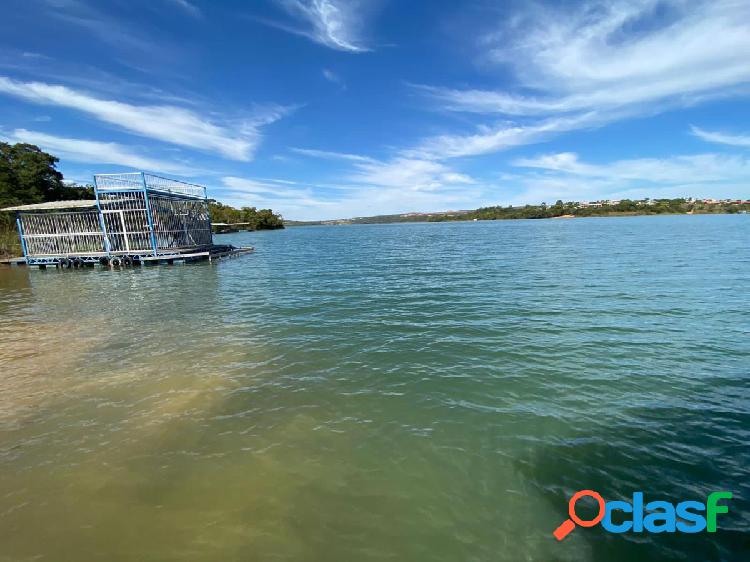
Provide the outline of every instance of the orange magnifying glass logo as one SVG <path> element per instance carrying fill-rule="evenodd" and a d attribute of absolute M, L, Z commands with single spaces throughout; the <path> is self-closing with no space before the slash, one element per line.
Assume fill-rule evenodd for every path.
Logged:
<path fill-rule="evenodd" d="M 592 527 L 598 524 L 603 518 L 605 514 L 605 501 L 599 493 L 591 490 L 581 490 L 572 496 L 569 502 L 569 519 L 567 519 L 552 533 L 558 541 L 563 540 L 570 532 L 574 530 L 576 525 L 583 527 Z M 583 497 L 591 497 L 597 501 L 599 508 L 598 514 L 592 520 L 584 520 L 578 517 L 575 510 L 577 501 Z"/>

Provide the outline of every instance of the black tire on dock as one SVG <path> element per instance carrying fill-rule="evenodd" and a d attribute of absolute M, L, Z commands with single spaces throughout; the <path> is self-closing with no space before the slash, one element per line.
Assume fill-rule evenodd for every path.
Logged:
<path fill-rule="evenodd" d="M 83 261 L 81 258 L 75 258 L 72 260 L 72 264 L 74 268 L 79 268 L 83 267 L 84 262 Z"/>
<path fill-rule="evenodd" d="M 110 261 L 108 256 L 102 256 L 101 258 L 100 256 L 99 263 L 103 266 L 108 266 Z"/>
<path fill-rule="evenodd" d="M 113 267 L 120 267 L 122 263 L 122 261 L 119 257 L 115 257 L 111 259 L 110 264 Z"/>
<path fill-rule="evenodd" d="M 65 258 L 61 258 L 59 261 L 59 267 L 62 268 L 70 268 L 72 264 L 72 263 L 69 259 Z"/>
<path fill-rule="evenodd" d="M 126 255 L 122 257 L 122 265 L 126 267 L 128 267 L 132 265 L 132 259 L 131 257 Z"/>

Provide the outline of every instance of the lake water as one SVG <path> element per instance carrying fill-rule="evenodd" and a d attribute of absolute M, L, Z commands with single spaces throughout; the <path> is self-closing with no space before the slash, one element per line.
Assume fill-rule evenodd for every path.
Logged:
<path fill-rule="evenodd" d="M 218 235 L 220 242 L 255 245 L 255 254 L 215 263 L 112 271 L 0 269 L 0 560 L 255 560 L 304 561 L 735 560 L 750 558 L 750 216 L 665 216 L 624 218 L 290 228 L 284 231 Z M 735 495 L 715 534 L 608 534 L 600 527 L 576 530 L 560 544 L 550 534 L 567 516 L 567 498 L 584 487 L 616 500 L 643 490 L 647 500 L 704 500 L 709 492 L 728 490 Z"/>

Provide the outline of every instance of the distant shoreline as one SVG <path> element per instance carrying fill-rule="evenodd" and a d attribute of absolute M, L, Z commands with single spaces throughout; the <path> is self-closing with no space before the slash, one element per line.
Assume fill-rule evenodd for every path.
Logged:
<path fill-rule="evenodd" d="M 284 221 L 285 226 L 299 226 L 328 225 L 409 223 L 500 220 L 598 217 L 671 215 L 724 214 L 744 214 L 750 212 L 750 200 L 724 200 L 702 199 L 681 199 L 658 199 L 582 202 L 558 202 L 553 205 L 497 206 L 476 209 L 427 213 L 409 213 L 317 221 Z"/>
<path fill-rule="evenodd" d="M 284 224 L 288 228 L 294 228 L 312 226 L 347 226 L 417 224 L 438 224 L 451 222 L 458 223 L 490 222 L 507 221 L 527 221 L 569 219 L 596 218 L 624 218 L 670 216 L 721 216 L 741 214 L 744 213 L 714 212 L 707 213 L 663 213 L 657 214 L 635 213 L 615 213 L 603 215 L 577 216 L 556 216 L 537 218 L 513 218 L 491 219 L 463 220 L 440 221 L 438 220 L 406 220 L 382 222 L 349 222 L 345 219 L 338 221 L 291 221 L 291 224 Z M 746 214 L 750 215 L 750 211 Z"/>

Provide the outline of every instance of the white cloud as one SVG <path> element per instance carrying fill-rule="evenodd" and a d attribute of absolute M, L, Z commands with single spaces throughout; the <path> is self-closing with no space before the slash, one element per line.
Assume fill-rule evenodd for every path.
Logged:
<path fill-rule="evenodd" d="M 272 180 L 261 180 L 245 178 L 233 176 L 227 176 L 222 178 L 222 182 L 228 191 L 258 195 L 258 194 L 273 195 L 279 197 L 297 196 L 302 193 L 299 189 L 291 189 L 278 184 Z"/>
<path fill-rule="evenodd" d="M 351 166 L 350 171 L 341 175 L 350 184 L 323 201 L 314 197 L 312 191 L 286 190 L 284 199 L 278 199 L 278 186 L 269 184 L 278 180 L 244 182 L 241 186 L 254 202 L 260 196 L 274 208 L 283 208 L 287 218 L 311 220 L 400 213 L 415 211 L 426 212 L 476 208 L 480 206 L 496 204 L 537 204 L 543 201 L 576 200 L 695 196 L 700 197 L 747 197 L 747 186 L 750 181 L 750 158 L 734 155 L 708 153 L 655 158 L 626 159 L 603 163 L 593 163 L 581 160 L 576 153 L 563 152 L 518 159 L 512 163 L 519 171 L 498 175 L 495 181 L 479 180 L 458 172 L 434 160 L 394 158 L 385 162 L 355 155 L 316 151 L 322 153 L 309 155 L 325 158 L 345 157 L 339 159 Z M 306 203 L 297 205 L 297 195 Z M 276 196 L 268 196 L 267 192 L 276 192 Z"/>
<path fill-rule="evenodd" d="M 602 164 L 594 164 L 581 161 L 576 153 L 555 153 L 532 158 L 519 159 L 514 162 L 515 166 L 530 170 L 505 179 L 505 181 L 523 189 L 511 199 L 512 203 L 537 203 L 541 201 L 612 198 L 675 197 L 679 196 L 722 197 L 746 197 L 746 186 L 750 178 L 750 159 L 740 156 L 708 153 L 691 155 L 679 155 L 666 158 L 647 158 L 620 160 Z"/>
<path fill-rule="evenodd" d="M 276 179 L 251 179 L 231 177 L 224 178 L 224 184 L 229 192 L 229 200 L 255 205 L 266 204 L 276 209 L 281 209 L 285 217 L 300 220 L 315 220 L 379 214 L 390 214 L 419 211 L 432 211 L 475 207 L 484 187 L 473 178 L 441 163 L 425 159 L 396 157 L 383 161 L 356 154 L 297 148 L 292 152 L 308 157 L 339 161 L 344 168 L 337 173 L 338 182 L 334 184 L 309 184 Z"/>
<path fill-rule="evenodd" d="M 176 5 L 185 12 L 189 15 L 195 18 L 199 18 L 202 17 L 202 13 L 200 9 L 196 5 L 192 3 L 187 0 L 170 0 L 168 1 Z"/>
<path fill-rule="evenodd" d="M 393 188 L 416 191 L 426 190 L 431 191 L 439 190 L 451 186 L 475 183 L 472 178 L 464 174 L 459 173 L 445 165 L 428 159 L 420 158 L 412 158 L 400 156 L 384 161 L 361 155 L 309 149 L 294 148 L 290 150 L 299 154 L 316 158 L 339 160 L 350 163 L 352 167 L 350 172 L 343 175 L 344 179 L 355 184 Z"/>
<path fill-rule="evenodd" d="M 653 113 L 672 107 L 696 103 L 709 98 L 749 92 L 750 70 L 746 55 L 750 50 L 750 13 L 746 2 L 735 0 L 704 0 L 689 2 L 678 0 L 643 0 L 636 2 L 620 0 L 612 2 L 590 1 L 572 8 L 564 3 L 561 8 L 527 7 L 527 12 L 505 21 L 498 32 L 480 38 L 485 60 L 511 68 L 518 81 L 512 90 L 451 89 L 428 86 L 415 86 L 445 110 L 524 117 L 524 123 L 488 127 L 476 133 L 426 139 L 423 144 L 430 148 L 427 152 L 434 158 L 479 154 L 543 140 L 551 134 L 591 126 L 593 121 L 600 125 L 630 116 Z"/>
<path fill-rule="evenodd" d="M 106 142 L 60 137 L 24 129 L 16 129 L 8 137 L 9 142 L 19 142 L 37 145 L 44 150 L 54 154 L 64 160 L 86 163 L 112 164 L 134 168 L 138 170 L 158 171 L 183 175 L 190 175 L 196 171 L 185 164 L 168 160 L 157 159 L 137 153 L 133 149 L 114 142 Z"/>
<path fill-rule="evenodd" d="M 119 50 L 132 50 L 140 54 L 147 53 L 152 56 L 165 54 L 166 49 L 161 37 L 156 37 L 143 29 L 143 24 L 135 24 L 128 22 L 123 18 L 112 17 L 99 10 L 95 3 L 90 3 L 84 0 L 45 0 L 46 8 L 45 13 L 66 24 L 78 27 L 86 31 L 88 37 L 95 37 L 101 41 Z"/>
<path fill-rule="evenodd" d="M 261 139 L 260 127 L 279 119 L 292 109 L 280 106 L 269 106 L 261 108 L 253 116 L 235 123 L 218 124 L 191 110 L 171 105 L 137 105 L 101 98 L 63 86 L 37 82 L 21 82 L 0 76 L 0 92 L 20 98 L 33 103 L 71 108 L 88 114 L 102 121 L 136 134 L 169 143 L 216 153 L 228 158 L 245 161 L 250 160 Z"/>
<path fill-rule="evenodd" d="M 436 191 L 465 184 L 471 184 L 475 181 L 468 176 L 457 172 L 440 163 L 428 160 L 400 158 L 396 158 L 386 162 L 362 162 L 355 165 L 357 171 L 347 176 L 348 181 L 373 186 L 380 186 L 408 191 Z"/>
<path fill-rule="evenodd" d="M 234 205 L 243 205 L 272 208 L 281 212 L 284 217 L 293 220 L 320 220 L 412 212 L 427 212 L 473 208 L 477 206 L 481 192 L 477 187 L 466 191 L 430 192 L 366 186 L 361 186 L 356 190 L 342 191 L 325 199 L 313 196 L 296 195 L 285 198 L 274 197 L 263 194 L 234 192 L 218 198 Z"/>
<path fill-rule="evenodd" d="M 226 176 L 221 179 L 223 185 L 214 196 L 222 202 L 236 207 L 251 206 L 259 208 L 271 208 L 276 212 L 280 212 L 285 218 L 297 218 L 308 219 L 312 217 L 329 216 L 337 207 L 336 200 L 326 200 L 314 195 L 312 186 L 307 186 L 286 180 L 268 179 L 255 179 L 232 176 Z"/>
<path fill-rule="evenodd" d="M 408 190 L 398 188 L 366 187 L 357 191 L 348 193 L 336 200 L 334 209 L 336 218 L 346 218 L 387 214 L 399 214 L 411 212 L 434 212 L 451 210 L 475 208 L 483 195 L 480 186 L 471 186 L 467 189 L 463 185 L 460 190 L 450 189 L 436 192 L 432 191 Z M 332 218 L 331 209 L 307 210 L 307 215 L 313 218 Z"/>
<path fill-rule="evenodd" d="M 700 138 L 704 141 L 742 147 L 750 147 L 750 135 L 737 135 L 711 131 L 707 131 L 694 126 L 691 129 L 692 134 Z"/>
<path fill-rule="evenodd" d="M 483 126 L 474 134 L 448 134 L 425 138 L 415 147 L 402 151 L 405 156 L 433 159 L 443 159 L 486 154 L 510 148 L 544 141 L 556 134 L 583 128 L 599 126 L 614 118 L 614 113 L 605 116 L 593 112 L 585 114 L 548 119 L 529 124 L 518 124 L 506 123 L 495 126 Z"/>
<path fill-rule="evenodd" d="M 746 158 L 733 155 L 720 155 L 711 153 L 691 155 L 681 155 L 664 158 L 642 158 L 615 161 L 604 165 L 597 165 L 581 162 L 576 153 L 558 153 L 533 158 L 519 159 L 514 162 L 515 166 L 541 169 L 588 177 L 610 178 L 619 181 L 634 181 L 665 184 L 703 182 L 734 181 L 740 176 L 750 177 L 750 161 Z"/>
<path fill-rule="evenodd" d="M 361 36 L 365 18 L 371 7 L 372 2 L 367 0 L 276 0 L 284 10 L 303 24 L 305 28 L 294 28 L 274 21 L 259 20 L 265 23 L 292 33 L 304 36 L 320 44 L 333 49 L 355 53 L 364 52 L 370 50 L 365 46 Z"/>
<path fill-rule="evenodd" d="M 319 150 L 315 149 L 295 148 L 290 148 L 291 151 L 301 155 L 319 158 L 335 160 L 340 160 L 356 162 L 376 162 L 376 160 L 365 156 L 354 154 Z"/>
<path fill-rule="evenodd" d="M 508 96 L 501 92 L 495 99 L 477 98 L 478 91 L 469 91 L 465 100 L 467 108 L 476 107 L 474 101 L 496 112 L 529 114 L 609 108 L 638 103 L 648 103 L 670 97 L 685 99 L 696 93 L 717 92 L 750 81 L 750 71 L 745 54 L 750 50 L 750 13 L 745 2 L 734 0 L 700 0 L 689 2 L 678 0 L 640 0 L 642 1 L 589 2 L 573 10 L 560 13 L 550 10 L 511 31 L 512 43 L 502 41 L 489 47 L 489 59 L 512 66 L 522 85 L 549 96 L 544 99 Z"/>
<path fill-rule="evenodd" d="M 343 90 L 346 90 L 347 86 L 345 81 L 335 72 L 325 67 L 322 71 L 324 78 L 330 82 L 338 86 Z"/>

